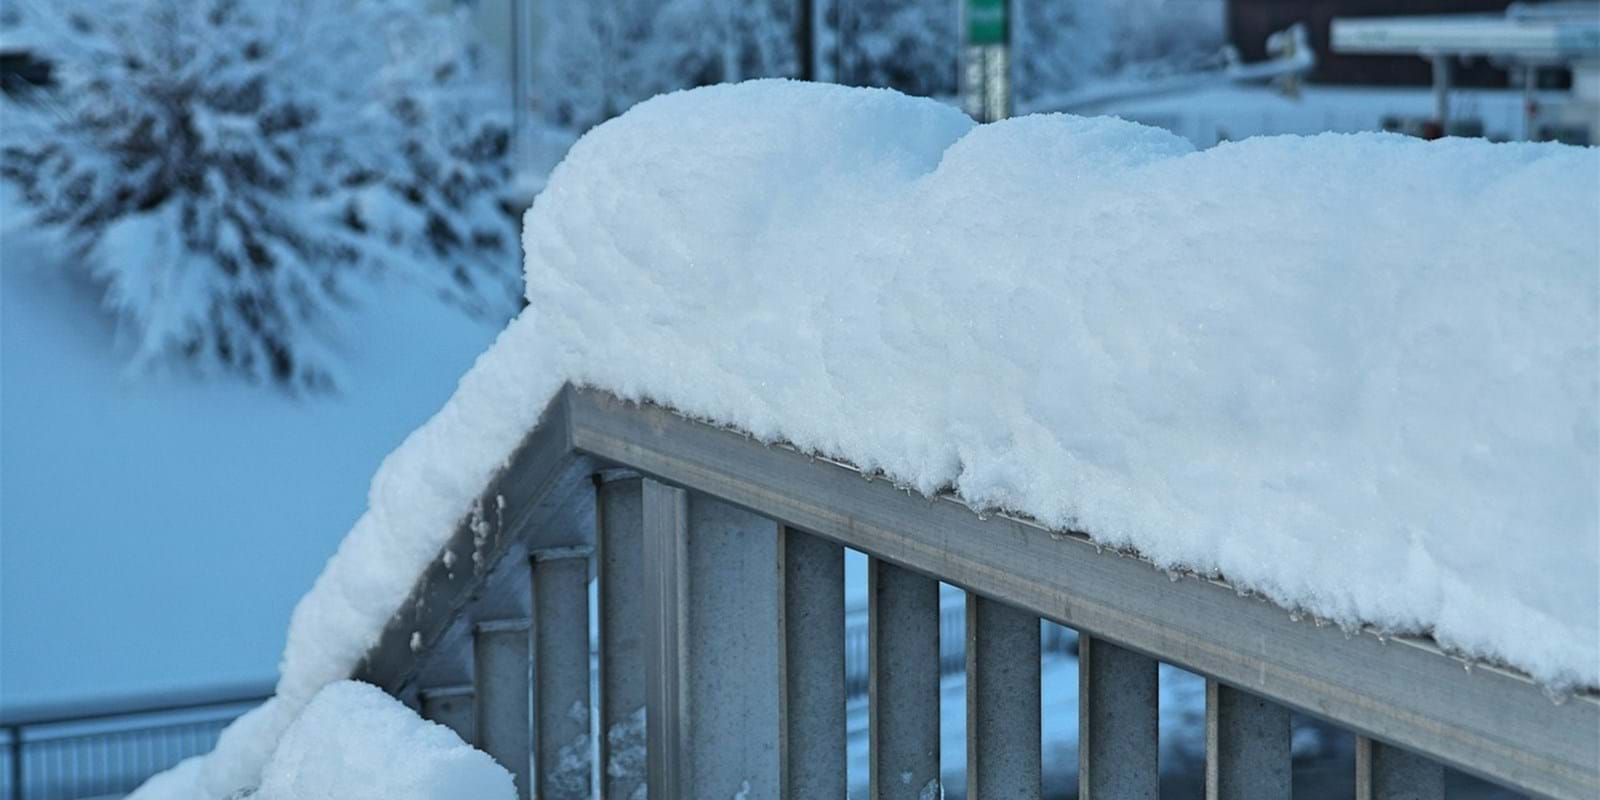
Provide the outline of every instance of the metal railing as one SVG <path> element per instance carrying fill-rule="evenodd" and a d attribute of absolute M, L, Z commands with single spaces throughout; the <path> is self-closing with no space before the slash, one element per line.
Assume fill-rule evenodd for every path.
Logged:
<path fill-rule="evenodd" d="M 122 796 L 153 775 L 189 757 L 210 751 L 224 726 L 271 695 L 271 684 L 173 692 L 111 700 L 9 709 L 0 718 L 0 798 L 7 800 L 72 800 Z"/>
<path fill-rule="evenodd" d="M 1155 797 L 1157 784 L 1157 665 L 1165 661 L 1206 677 L 1206 786 L 1211 798 L 1284 798 L 1290 794 L 1290 708 L 1357 733 L 1356 781 L 1360 798 L 1442 797 L 1444 764 L 1533 795 L 1586 799 L 1600 794 L 1600 696 L 1588 691 L 1555 703 L 1527 676 L 1489 665 L 1468 669 L 1429 640 L 1328 627 L 1206 576 L 1166 574 L 1136 556 L 1103 550 L 1086 537 L 1003 514 L 978 513 L 952 497 L 924 498 L 840 464 L 595 391 L 564 389 L 504 470 L 483 490 L 480 511 L 464 521 L 356 672 L 461 734 L 514 772 L 522 798 L 634 797 L 644 787 L 652 798 L 845 796 L 847 673 L 842 549 L 851 547 L 870 556 L 867 637 L 871 797 L 936 797 L 939 788 L 940 580 L 963 588 L 967 795 L 982 798 L 1040 798 L 1040 618 L 1078 631 L 1078 791 L 1085 798 Z M 599 656 L 590 663 L 587 583 L 597 578 Z M 591 730 L 590 700 L 598 700 L 597 728 Z"/>

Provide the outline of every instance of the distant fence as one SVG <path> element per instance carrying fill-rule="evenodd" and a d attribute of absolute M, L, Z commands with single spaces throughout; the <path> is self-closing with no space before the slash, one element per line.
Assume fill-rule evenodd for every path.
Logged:
<path fill-rule="evenodd" d="M 0 800 L 78 800 L 126 795 L 151 776 L 191 756 L 211 751 L 222 729 L 246 711 L 271 696 L 270 684 L 237 688 L 27 710 L 0 718 Z M 845 672 L 848 697 L 865 697 L 869 679 L 867 615 L 865 609 L 851 613 L 845 629 Z M 965 670 L 964 606 L 955 603 L 940 609 L 941 672 L 949 676 Z M 1040 645 L 1045 653 L 1076 654 L 1076 632 L 1055 624 L 1045 624 Z"/>
<path fill-rule="evenodd" d="M 870 675 L 868 616 L 866 608 L 847 611 L 844 658 L 846 697 L 853 700 L 867 696 Z M 958 595 L 955 603 L 942 603 L 940 611 L 939 661 L 941 674 L 946 676 L 962 673 L 965 669 L 965 608 Z M 1041 653 L 1077 657 L 1077 632 L 1046 620 L 1041 629 Z"/>
<path fill-rule="evenodd" d="M 71 800 L 122 796 L 156 773 L 169 768 L 184 759 L 210 750 L 224 727 L 272 694 L 270 684 L 127 698 L 113 701 L 21 709 L 0 716 L 0 798 L 7 800 Z"/>

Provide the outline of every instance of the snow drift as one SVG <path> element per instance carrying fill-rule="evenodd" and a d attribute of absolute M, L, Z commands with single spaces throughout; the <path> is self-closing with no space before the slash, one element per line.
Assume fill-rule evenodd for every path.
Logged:
<path fill-rule="evenodd" d="M 384 464 L 372 487 L 371 506 L 293 617 L 277 701 L 233 730 L 202 772 L 207 798 L 256 782 L 269 743 L 320 686 L 348 675 L 473 498 L 565 381 L 591 385 L 844 459 L 925 492 L 952 488 L 975 507 L 1002 507 L 1139 552 L 1159 565 L 1216 573 L 1285 604 L 1345 624 L 1431 634 L 1450 649 L 1521 668 L 1553 686 L 1600 686 L 1600 470 L 1597 465 L 1600 340 L 1600 151 L 1551 145 L 1427 142 L 1386 135 L 1258 138 L 1199 152 L 1169 133 L 1111 119 L 1039 116 L 978 127 L 949 107 L 887 91 L 759 81 L 661 96 L 592 131 L 574 146 L 524 220 L 529 306 L 464 379 L 456 397 Z"/>
<path fill-rule="evenodd" d="M 323 688 L 287 730 L 267 766 L 256 799 L 265 800 L 451 800 L 470 797 L 485 800 L 510 800 L 516 796 L 511 775 L 484 753 L 470 747 L 449 729 L 423 719 L 374 686 L 343 680 Z"/>

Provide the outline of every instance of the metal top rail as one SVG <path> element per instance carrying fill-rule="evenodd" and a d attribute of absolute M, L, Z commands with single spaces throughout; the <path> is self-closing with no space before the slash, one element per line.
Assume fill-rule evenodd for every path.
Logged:
<path fill-rule="evenodd" d="M 101 698 L 80 699 L 66 702 L 15 704 L 0 709 L 0 728 L 27 727 L 107 720 L 114 718 L 151 714 L 164 714 L 211 707 L 262 702 L 272 696 L 274 687 L 273 681 L 228 684 Z"/>
<path fill-rule="evenodd" d="M 936 578 L 1130 650 L 1150 656 L 1504 785 L 1550 797 L 1585 798 L 1600 795 L 1600 696 L 1590 690 L 1555 703 L 1533 680 L 1510 669 L 1464 663 L 1426 639 L 1341 631 L 1239 591 L 1223 580 L 1165 573 L 1139 557 L 1100 548 L 1083 535 L 1053 530 L 1006 514 L 979 514 L 952 496 L 925 498 L 851 467 L 681 416 L 665 408 L 629 403 L 602 392 L 568 387 L 555 398 L 509 463 L 482 493 L 474 519 L 465 519 L 366 658 L 357 676 L 406 699 L 459 665 L 446 663 L 472 635 L 472 619 L 528 615 L 524 593 L 496 591 L 497 564 L 525 564 L 531 551 L 594 545 L 596 486 L 608 470 L 624 469 L 752 511 L 785 526 L 860 550 L 883 562 Z"/>
<path fill-rule="evenodd" d="M 267 681 L 116 697 L 8 707 L 0 711 L 0 796 L 12 800 L 63 800 L 75 798 L 122 796 L 156 773 L 170 768 L 183 759 L 212 749 L 221 730 L 246 711 L 271 697 L 273 686 Z"/>

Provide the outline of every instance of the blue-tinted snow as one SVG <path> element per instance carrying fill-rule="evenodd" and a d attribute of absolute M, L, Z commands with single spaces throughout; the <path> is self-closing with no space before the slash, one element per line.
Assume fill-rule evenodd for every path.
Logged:
<path fill-rule="evenodd" d="M 263 771 L 261 785 L 252 800 L 506 800 L 516 797 L 512 776 L 486 754 L 469 746 L 447 727 L 423 720 L 412 710 L 375 687 L 352 681 L 338 681 L 322 689 L 288 728 Z M 201 763 L 192 759 L 147 783 L 144 793 L 184 792 L 183 787 Z"/>
<path fill-rule="evenodd" d="M 176 374 L 128 375 L 126 356 L 89 287 L 72 285 L 60 264 L 63 248 L 9 226 L 0 241 L 0 587 L 0 705 L 11 707 L 206 686 L 270 683 L 276 674 L 289 612 L 363 508 L 370 476 L 386 453 L 440 406 L 495 331 L 409 286 L 389 284 L 368 297 L 336 341 L 348 351 L 349 379 L 340 396 L 293 398 L 276 389 Z M 17 222 L 15 208 L 0 204 L 6 226 Z"/>
<path fill-rule="evenodd" d="M 321 686 L 348 674 L 477 494 L 564 381 L 587 383 L 852 461 L 927 492 L 950 485 L 975 506 L 1002 506 L 1136 550 L 1159 564 L 1205 571 L 1338 622 L 1433 633 L 1446 647 L 1517 666 L 1550 683 L 1600 685 L 1600 549 L 1597 397 L 1600 393 L 1600 259 L 1592 221 L 1600 217 L 1600 151 L 1559 146 L 1420 141 L 1381 135 L 1262 138 L 1197 152 L 1177 136 L 1119 121 L 1037 116 L 979 127 L 944 105 L 880 91 L 761 81 L 659 97 L 588 133 L 557 169 L 526 220 L 530 306 L 466 376 L 455 398 L 386 462 L 373 481 L 372 504 L 294 614 L 278 700 L 237 727 L 201 769 L 201 796 L 219 797 L 256 780 L 270 744 Z"/>

